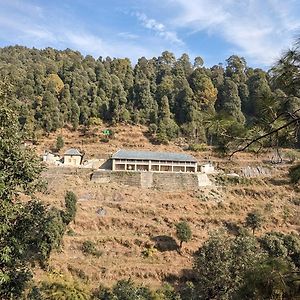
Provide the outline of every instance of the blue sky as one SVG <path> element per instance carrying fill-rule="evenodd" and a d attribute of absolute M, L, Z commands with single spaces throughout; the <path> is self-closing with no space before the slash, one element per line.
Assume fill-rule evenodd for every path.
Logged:
<path fill-rule="evenodd" d="M 60 49 L 71 48 L 94 56 L 129 57 L 134 63 L 141 55 L 149 58 L 160 55 L 161 51 L 168 50 L 174 53 L 177 57 L 184 53 L 188 53 L 192 59 L 196 56 L 200 56 L 205 60 L 205 65 L 210 66 L 223 62 L 233 53 L 245 57 L 249 65 L 267 68 L 273 64 L 283 50 L 291 46 L 296 37 L 300 35 L 300 0 L 135 0 L 48 0 L 0 0 L 0 46 L 20 44 L 30 47 L 43 48 L 50 46 Z"/>

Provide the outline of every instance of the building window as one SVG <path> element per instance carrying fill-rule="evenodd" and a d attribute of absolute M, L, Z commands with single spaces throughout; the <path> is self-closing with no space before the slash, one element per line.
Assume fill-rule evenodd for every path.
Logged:
<path fill-rule="evenodd" d="M 135 165 L 131 164 L 127 164 L 127 170 L 132 171 L 136 170 L 135 169 Z"/>
<path fill-rule="evenodd" d="M 116 170 L 125 170 L 125 164 L 116 164 L 115 167 Z"/>
<path fill-rule="evenodd" d="M 151 165 L 151 171 L 159 171 L 159 165 Z"/>

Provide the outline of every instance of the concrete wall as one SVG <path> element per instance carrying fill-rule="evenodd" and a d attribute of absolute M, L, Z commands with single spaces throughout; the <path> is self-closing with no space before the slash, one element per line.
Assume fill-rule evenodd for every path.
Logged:
<path fill-rule="evenodd" d="M 207 186 L 211 185 L 211 182 L 206 174 L 186 173 L 169 173 L 147 172 L 130 172 L 120 171 L 122 172 L 114 171 L 104 171 L 98 170 L 93 173 L 91 179 L 96 182 L 103 183 L 107 183 L 114 182 L 120 184 L 145 188 L 154 188 L 167 191 L 180 190 L 189 190 L 194 189 L 200 186 Z"/>
<path fill-rule="evenodd" d="M 75 155 L 65 155 L 64 158 L 64 165 L 75 166 L 80 166 L 82 158 L 81 156 Z"/>

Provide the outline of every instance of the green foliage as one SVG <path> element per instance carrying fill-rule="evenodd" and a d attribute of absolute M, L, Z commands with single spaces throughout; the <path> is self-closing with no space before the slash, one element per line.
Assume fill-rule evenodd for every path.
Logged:
<path fill-rule="evenodd" d="M 188 150 L 190 150 L 196 152 L 202 152 L 207 150 L 207 145 L 203 143 L 199 144 L 195 143 L 197 144 L 190 144 L 188 148 Z"/>
<path fill-rule="evenodd" d="M 126 280 L 121 280 L 116 283 L 111 289 L 109 289 L 103 286 L 100 286 L 93 294 L 93 299 L 106 300 L 131 300 L 135 299 L 142 300 L 154 300 L 154 298 L 151 292 L 147 287 L 135 285 L 130 279 Z"/>
<path fill-rule="evenodd" d="M 193 295 L 194 299 L 229 299 L 237 290 L 243 281 L 243 276 L 262 256 L 258 243 L 253 237 L 243 234 L 233 237 L 220 233 L 213 233 L 210 237 L 195 254 L 194 265 L 194 273 L 196 277 L 193 290 Z"/>
<path fill-rule="evenodd" d="M 85 240 L 87 241 L 84 241 L 81 248 L 82 252 L 86 255 L 90 255 L 94 256 L 98 258 L 102 255 L 102 253 L 101 251 L 97 249 L 96 243 L 93 242 L 89 240 Z"/>
<path fill-rule="evenodd" d="M 150 59 L 140 58 L 133 68 L 129 59 L 110 58 L 94 60 L 91 56 L 84 57 L 80 53 L 69 49 L 61 51 L 50 48 L 46 50 L 30 49 L 25 47 L 15 46 L 0 49 L 0 59 L 2 63 L 0 77 L 5 77 L 13 92 L 10 103 L 18 114 L 20 125 L 28 132 L 28 136 L 34 137 L 36 131 L 41 129 L 48 134 L 70 123 L 75 131 L 80 126 L 98 125 L 103 122 L 144 124 L 148 126 L 152 124 L 149 132 L 155 135 L 158 143 L 167 143 L 177 137 L 179 127 L 184 129 L 180 132 L 194 143 L 206 142 L 218 146 L 226 152 L 237 136 L 237 143 L 253 125 L 265 131 L 270 130 L 270 122 L 278 112 L 284 110 L 291 112 L 300 106 L 299 88 L 291 87 L 292 83 L 299 85 L 291 80 L 297 73 L 296 63 L 298 50 L 284 57 L 280 64 L 271 71 L 276 80 L 274 85 L 268 74 L 264 70 L 248 68 L 244 58 L 233 55 L 228 58 L 224 67 L 219 65 L 208 68 L 203 67 L 203 59 L 196 56 L 193 68 L 188 55 L 184 54 L 177 59 L 172 52 L 165 51 L 159 57 Z M 286 132 L 279 137 L 272 139 L 272 144 L 276 140 L 282 145 L 294 146 L 299 143 L 299 138 Z M 222 134 L 208 121 L 217 117 L 224 124 Z M 292 95 L 291 101 L 280 101 L 287 95 Z M 248 127 L 241 131 L 246 118 Z M 11 73 L 11 65 L 15 67 Z"/>
<path fill-rule="evenodd" d="M 108 143 L 110 141 L 108 137 L 103 137 L 99 139 L 101 140 L 100 141 L 103 143 Z"/>
<path fill-rule="evenodd" d="M 294 166 L 289 169 L 289 176 L 292 183 L 294 183 L 294 184 L 299 182 L 300 178 L 300 164 L 299 164 L 295 166 Z"/>
<path fill-rule="evenodd" d="M 253 178 L 248 178 L 240 176 L 236 176 L 224 175 L 223 174 L 216 176 L 216 178 L 215 179 L 218 184 L 226 186 L 229 185 L 248 185 L 253 184 L 254 180 Z"/>
<path fill-rule="evenodd" d="M 63 222 L 67 225 L 75 219 L 77 209 L 76 204 L 77 206 L 77 196 L 71 191 L 67 191 L 65 197 L 65 202 L 66 210 L 67 211 L 63 212 L 62 219 L 63 217 Z"/>
<path fill-rule="evenodd" d="M 240 288 L 235 297 L 235 299 L 275 299 L 295 299 L 299 296 L 300 288 L 298 284 L 300 280 L 299 274 L 293 272 L 287 261 L 280 259 L 268 259 L 265 260 L 256 264 L 253 269 L 249 270 L 245 275 L 244 284 Z"/>
<path fill-rule="evenodd" d="M 79 284 L 70 280 L 67 280 L 61 277 L 57 277 L 47 281 L 43 281 L 38 288 L 38 294 L 41 300 L 79 300 L 87 300 L 91 299 L 90 292 L 88 291 Z M 36 299 L 35 297 L 31 299 Z"/>
<path fill-rule="evenodd" d="M 247 214 L 245 221 L 245 225 L 250 228 L 252 229 L 254 235 L 255 231 L 255 230 L 260 229 L 264 220 L 263 217 L 259 211 L 252 211 Z"/>
<path fill-rule="evenodd" d="M 31 268 L 37 263 L 42 267 L 46 267 L 51 251 L 59 247 L 65 228 L 62 218 L 62 212 L 56 209 L 48 207 L 40 202 L 35 200 L 32 196 L 35 192 L 41 190 L 43 185 L 39 179 L 40 174 L 43 169 L 37 156 L 30 150 L 22 146 L 22 140 L 21 131 L 18 124 L 17 117 L 10 108 L 7 107 L 6 103 L 9 99 L 5 98 L 0 106 L 0 176 L 0 247 L 0 295 L 1 299 L 18 299 L 26 287 L 32 276 Z M 29 195 L 29 201 L 25 202 L 19 201 L 20 192 Z"/>
<path fill-rule="evenodd" d="M 59 151 L 64 147 L 64 140 L 62 136 L 58 136 L 56 140 L 56 150 Z"/>
<path fill-rule="evenodd" d="M 296 268 L 300 269 L 300 239 L 297 235 L 293 234 L 288 234 L 286 235 L 282 233 L 276 232 L 270 232 L 272 233 L 267 233 L 259 239 L 260 244 L 262 248 L 267 252 L 270 257 L 275 258 L 281 258 L 288 261 L 290 263 Z"/>
<path fill-rule="evenodd" d="M 177 237 L 180 241 L 180 248 L 182 247 L 182 243 L 184 242 L 188 242 L 192 237 L 192 232 L 190 227 L 189 224 L 184 221 L 183 221 L 176 224 L 176 235 Z"/>
<path fill-rule="evenodd" d="M 153 247 L 146 247 L 142 252 L 142 256 L 145 258 L 153 257 L 153 255 L 158 251 Z"/>

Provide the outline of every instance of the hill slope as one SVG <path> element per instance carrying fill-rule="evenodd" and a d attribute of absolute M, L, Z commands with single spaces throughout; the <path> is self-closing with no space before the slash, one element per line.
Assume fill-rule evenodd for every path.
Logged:
<path fill-rule="evenodd" d="M 135 281 L 157 286 L 164 280 L 179 275 L 181 271 L 192 267 L 192 254 L 207 237 L 210 231 L 222 227 L 233 230 L 238 226 L 244 226 L 245 215 L 255 208 L 263 213 L 265 221 L 261 232 L 275 230 L 285 232 L 300 231 L 300 224 L 299 220 L 300 208 L 298 203 L 299 193 L 287 183 L 285 167 L 277 169 L 273 178 L 250 179 L 238 184 L 229 179 L 221 186 L 217 183 L 216 187 L 186 191 L 168 192 L 111 184 L 102 184 L 91 182 L 89 178 L 90 169 L 77 173 L 75 169 L 67 174 L 66 169 L 50 168 L 44 175 L 48 182 L 48 194 L 39 196 L 45 201 L 58 206 L 62 205 L 65 192 L 70 189 L 78 195 L 78 210 L 75 222 L 71 225 L 64 239 L 62 251 L 52 254 L 50 265 L 57 271 L 71 274 L 87 281 L 92 287 L 101 283 L 111 285 L 116 280 L 130 277 Z M 89 138 L 80 137 L 78 132 L 62 132 L 66 143 L 65 148 L 72 146 L 79 147 L 86 152 L 87 157 L 105 157 L 122 147 L 129 147 L 134 149 L 184 151 L 174 144 L 158 147 L 150 144 L 144 136 L 142 127 L 119 127 L 115 128 L 116 133 L 115 138 L 108 143 L 99 143 L 101 129 L 94 129 L 96 134 Z M 248 154 L 240 154 L 233 162 L 213 156 L 212 152 L 196 154 L 198 159 L 203 159 L 208 157 L 227 170 L 236 170 L 245 165 L 262 163 L 260 158 L 254 158 Z M 191 241 L 185 244 L 181 256 L 176 250 L 175 224 L 180 220 L 186 220 L 191 226 L 193 236 Z M 92 241 L 101 253 L 101 257 L 83 254 L 82 247 L 84 241 Z M 37 149 L 38 153 L 55 142 L 55 136 L 51 135 L 41 142 Z"/>

